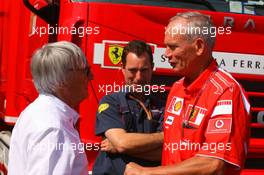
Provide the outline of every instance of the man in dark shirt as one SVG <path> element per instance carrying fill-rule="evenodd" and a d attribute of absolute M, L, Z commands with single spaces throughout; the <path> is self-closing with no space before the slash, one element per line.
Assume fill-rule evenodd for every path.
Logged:
<path fill-rule="evenodd" d="M 142 41 L 136 40 L 132 41 L 124 48 L 122 56 L 122 72 L 125 79 L 126 87 L 119 92 L 104 96 L 100 102 L 97 114 L 96 123 L 96 134 L 107 138 L 101 142 L 101 150 L 97 158 L 93 168 L 93 175 L 104 175 L 108 174 L 115 175 L 123 175 L 127 163 L 134 162 L 146 166 L 156 166 L 160 164 L 162 144 L 163 144 L 163 136 L 162 127 L 164 102 L 156 97 L 155 94 L 142 92 L 142 90 L 149 86 L 151 82 L 153 66 L 153 57 L 151 47 Z"/>

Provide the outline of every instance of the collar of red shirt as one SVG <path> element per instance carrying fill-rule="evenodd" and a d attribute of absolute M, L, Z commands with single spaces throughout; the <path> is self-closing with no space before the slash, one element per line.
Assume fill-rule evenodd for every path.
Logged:
<path fill-rule="evenodd" d="M 210 79 L 211 74 L 216 70 L 218 66 L 216 61 L 214 59 L 205 70 L 193 81 L 190 85 L 185 88 L 186 91 L 192 93 L 199 91 L 203 86 L 206 82 L 209 77 Z M 183 85 L 185 84 L 183 79 Z"/>

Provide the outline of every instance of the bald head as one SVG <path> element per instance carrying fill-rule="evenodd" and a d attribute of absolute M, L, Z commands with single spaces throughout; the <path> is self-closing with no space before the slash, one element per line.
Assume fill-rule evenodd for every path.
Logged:
<path fill-rule="evenodd" d="M 202 14 L 198 12 L 186 12 L 184 13 L 179 13 L 175 16 L 170 19 L 167 28 L 168 29 L 170 30 L 172 35 L 177 34 L 181 34 L 189 40 L 192 41 L 197 38 L 202 38 L 210 50 L 212 50 L 214 46 L 215 42 L 215 39 L 216 29 L 213 24 L 209 16 Z M 204 32 L 207 31 L 209 32 Z"/>
<path fill-rule="evenodd" d="M 197 12 L 186 12 L 175 16 L 171 19 L 167 27 L 164 39 L 164 43 L 166 46 L 165 55 L 168 59 L 170 64 L 173 68 L 174 72 L 180 76 L 184 76 L 188 82 L 192 82 L 201 72 L 203 72 L 213 59 L 212 54 L 212 50 L 214 43 L 214 37 L 211 37 L 210 33 L 205 33 L 204 30 L 209 28 L 213 27 L 209 17 L 201 14 Z"/>

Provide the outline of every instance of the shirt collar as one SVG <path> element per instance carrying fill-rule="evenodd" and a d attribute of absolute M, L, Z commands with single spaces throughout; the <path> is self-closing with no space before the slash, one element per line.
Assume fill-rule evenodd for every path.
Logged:
<path fill-rule="evenodd" d="M 76 124 L 79 117 L 79 114 L 72 108 L 64 102 L 57 97 L 51 94 L 40 94 L 39 97 L 42 98 L 50 99 L 53 104 L 61 110 L 68 121 L 73 123 L 74 125 Z"/>
<path fill-rule="evenodd" d="M 212 73 L 216 70 L 218 66 L 216 61 L 214 59 L 209 65 L 195 80 L 188 86 L 186 87 L 185 85 L 185 90 L 188 92 L 196 92 L 200 90 L 206 82 Z M 183 79 L 183 84 L 185 84 L 184 80 Z"/>

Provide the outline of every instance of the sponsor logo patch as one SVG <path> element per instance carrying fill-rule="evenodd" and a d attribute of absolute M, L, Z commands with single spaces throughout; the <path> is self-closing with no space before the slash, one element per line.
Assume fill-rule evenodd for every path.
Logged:
<path fill-rule="evenodd" d="M 166 119 L 165 124 L 172 125 L 174 118 L 173 116 L 168 116 L 167 121 Z"/>
<path fill-rule="evenodd" d="M 216 105 L 212 114 L 211 117 L 212 119 L 214 116 L 223 115 L 227 115 L 232 114 L 232 100 L 220 100 L 222 101 L 217 101 L 217 105 Z"/>
<path fill-rule="evenodd" d="M 99 105 L 101 106 L 98 107 L 98 113 L 100 113 L 106 110 L 107 108 L 108 110 L 109 104 L 107 103 L 103 103 Z"/>
<path fill-rule="evenodd" d="M 193 109 L 193 105 L 189 104 L 185 115 L 189 117 L 189 123 L 193 124 L 197 126 L 199 126 L 201 123 L 207 111 L 207 109 L 197 106 L 196 105 Z"/>
<path fill-rule="evenodd" d="M 215 119 L 210 119 L 208 125 L 207 129 L 207 133 L 230 133 L 231 131 L 232 123 L 232 119 L 230 118 L 219 118 Z"/>
<path fill-rule="evenodd" d="M 180 115 L 181 111 L 183 107 L 183 105 L 184 99 L 177 97 L 174 96 L 171 100 L 170 103 L 169 108 L 168 106 L 167 112 L 178 115 Z"/>

